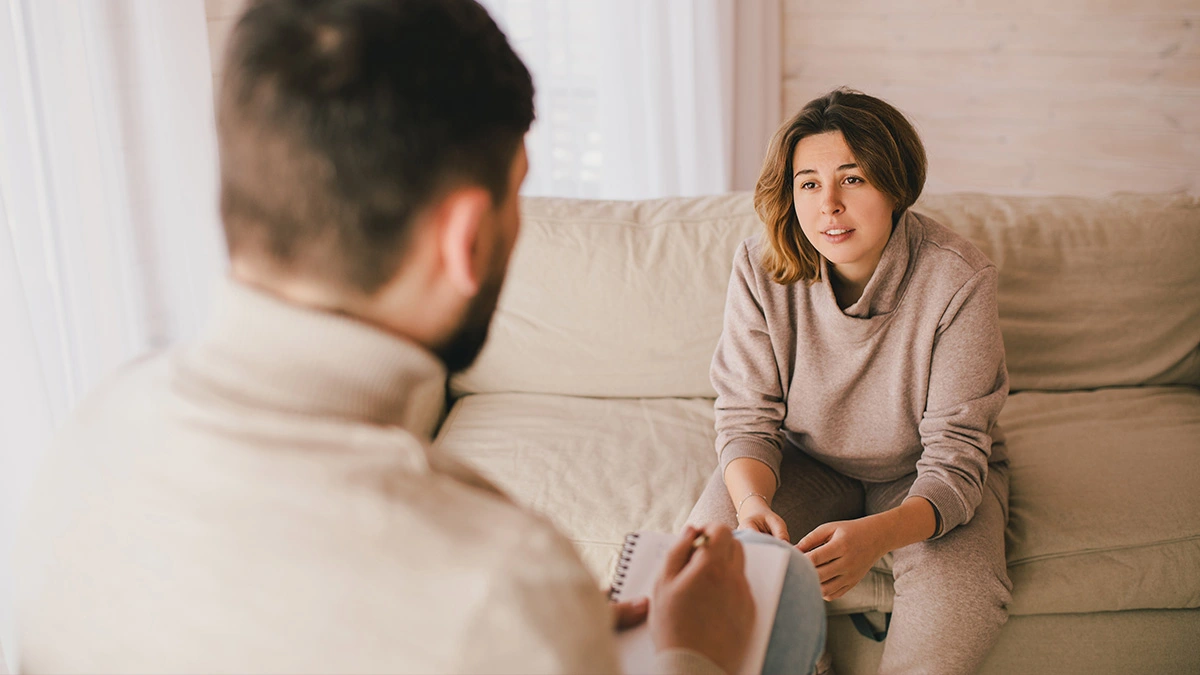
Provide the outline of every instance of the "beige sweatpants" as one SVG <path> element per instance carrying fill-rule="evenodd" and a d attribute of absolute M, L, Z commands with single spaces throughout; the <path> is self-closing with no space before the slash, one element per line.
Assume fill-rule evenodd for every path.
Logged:
<path fill-rule="evenodd" d="M 1008 469 L 1006 464 L 990 465 L 982 500 L 971 520 L 938 539 L 916 543 L 894 551 L 895 602 L 879 673 L 966 675 L 977 671 L 1006 621 L 1011 585 L 1006 571 L 1004 534 L 1008 513 Z M 793 544 L 820 524 L 878 513 L 900 505 L 916 477 L 915 473 L 890 483 L 866 483 L 843 475 L 794 448 L 787 447 L 781 467 L 781 485 L 773 500 L 773 509 L 784 519 Z M 737 527 L 733 505 L 719 471 L 712 478 L 688 518 L 689 525 L 719 522 Z"/>

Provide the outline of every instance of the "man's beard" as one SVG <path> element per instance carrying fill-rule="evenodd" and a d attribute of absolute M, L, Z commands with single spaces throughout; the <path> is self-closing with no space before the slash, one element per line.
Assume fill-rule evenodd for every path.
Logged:
<path fill-rule="evenodd" d="M 435 351 L 444 363 L 450 374 L 457 373 L 470 367 L 479 355 L 486 341 L 490 324 L 497 306 L 499 296 L 504 279 L 506 265 L 501 263 L 490 273 L 478 292 L 469 304 L 463 324 L 445 345 Z"/>

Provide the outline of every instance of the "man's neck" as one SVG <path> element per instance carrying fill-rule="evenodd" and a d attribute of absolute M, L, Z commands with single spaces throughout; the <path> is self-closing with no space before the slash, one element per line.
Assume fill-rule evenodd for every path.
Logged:
<path fill-rule="evenodd" d="M 362 323 L 433 351 L 439 343 L 439 326 L 448 320 L 428 310 L 429 306 L 438 306 L 432 302 L 421 303 L 415 300 L 424 290 L 413 287 L 415 282 L 403 279 L 395 279 L 379 292 L 371 295 L 305 276 L 283 271 L 256 260 L 248 261 L 235 257 L 231 265 L 231 276 L 234 281 L 294 306 L 335 315 Z"/>

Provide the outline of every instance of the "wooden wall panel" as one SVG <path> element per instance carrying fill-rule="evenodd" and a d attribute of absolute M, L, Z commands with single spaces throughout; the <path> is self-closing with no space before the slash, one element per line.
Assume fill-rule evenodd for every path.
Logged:
<path fill-rule="evenodd" d="M 815 0 L 784 0 L 784 114 L 790 116 L 809 100 L 843 84 L 889 100 L 912 118 L 926 143 L 930 158 L 929 192 L 978 191 L 993 193 L 1102 195 L 1118 191 L 1145 192 L 1186 191 L 1200 194 L 1200 0 L 925 0 L 919 1 L 853 0 L 831 3 Z"/>

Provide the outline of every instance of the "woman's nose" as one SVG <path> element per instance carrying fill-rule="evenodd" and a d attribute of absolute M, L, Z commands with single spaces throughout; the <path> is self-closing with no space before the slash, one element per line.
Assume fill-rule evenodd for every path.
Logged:
<path fill-rule="evenodd" d="M 840 191 L 836 187 L 826 190 L 821 205 L 821 213 L 824 215 L 838 215 L 845 209 L 840 198 Z"/>

